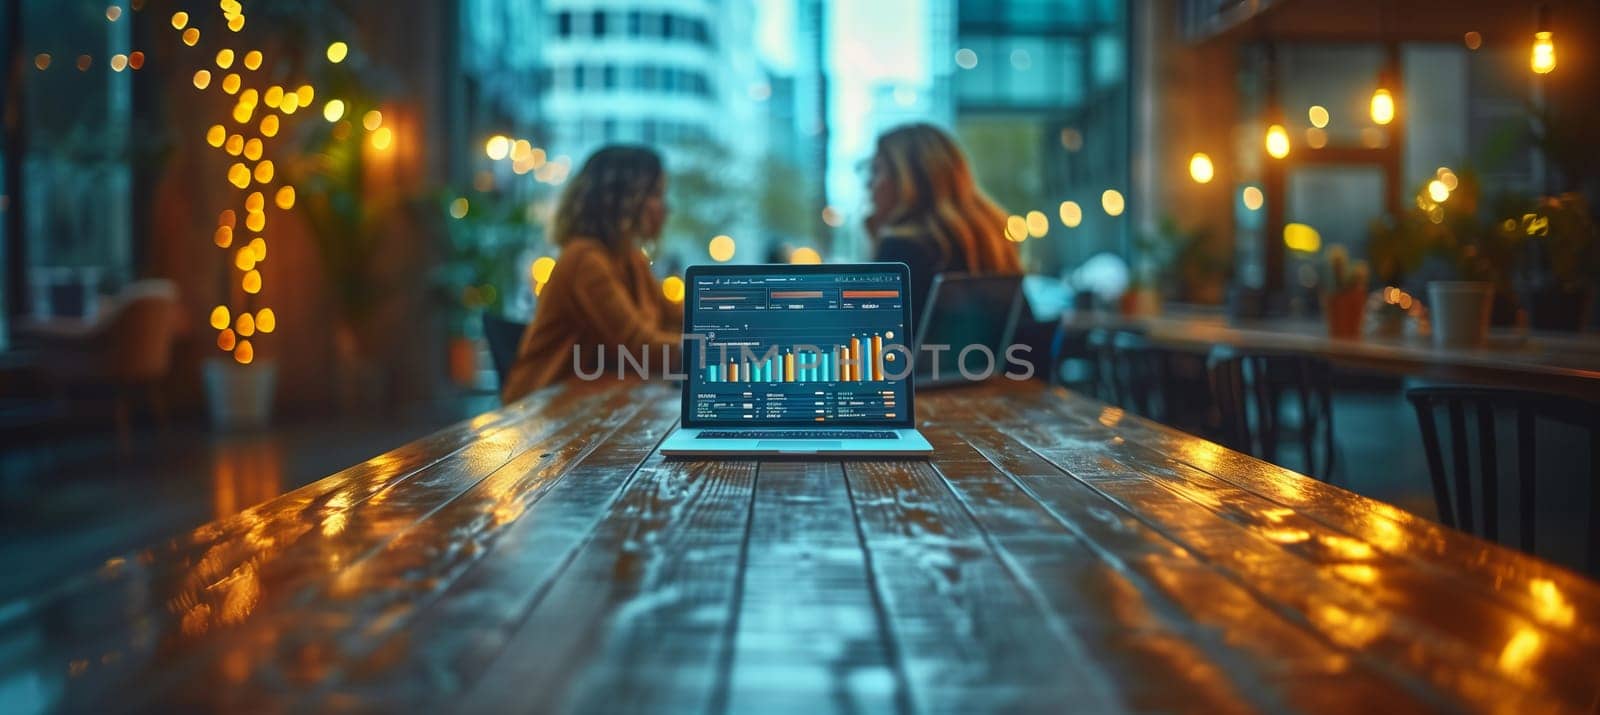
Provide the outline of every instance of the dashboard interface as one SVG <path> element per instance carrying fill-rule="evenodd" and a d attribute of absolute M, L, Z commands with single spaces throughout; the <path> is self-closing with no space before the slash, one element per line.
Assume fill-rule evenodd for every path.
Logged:
<path fill-rule="evenodd" d="M 792 274 L 695 274 L 690 299 L 695 302 L 687 332 L 701 337 L 700 345 L 686 344 L 690 397 L 688 407 L 697 422 L 712 424 L 883 424 L 907 420 L 911 364 L 905 312 L 906 289 L 897 271 Z"/>

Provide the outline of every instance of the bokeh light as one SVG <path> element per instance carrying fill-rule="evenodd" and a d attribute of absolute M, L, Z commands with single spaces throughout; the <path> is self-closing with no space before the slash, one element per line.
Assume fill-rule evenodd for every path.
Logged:
<path fill-rule="evenodd" d="M 726 262 L 732 259 L 736 251 L 736 244 L 734 239 L 727 235 L 719 235 L 712 238 L 708 245 L 708 252 L 711 258 L 718 262 Z"/>
<path fill-rule="evenodd" d="M 1102 207 L 1109 216 L 1119 216 L 1125 211 L 1125 199 L 1121 192 L 1114 189 L 1109 189 L 1102 193 Z"/>
<path fill-rule="evenodd" d="M 1059 216 L 1063 225 L 1069 228 L 1075 228 L 1079 226 L 1083 219 L 1083 212 L 1081 207 L 1076 201 L 1063 201 L 1059 207 Z"/>

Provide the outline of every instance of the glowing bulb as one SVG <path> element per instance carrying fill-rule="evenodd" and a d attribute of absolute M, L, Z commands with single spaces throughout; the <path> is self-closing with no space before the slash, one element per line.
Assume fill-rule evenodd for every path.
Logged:
<path fill-rule="evenodd" d="M 669 276 L 663 280 L 662 287 L 664 297 L 670 302 L 675 303 L 679 303 L 683 301 L 685 294 L 685 285 L 683 280 L 679 276 Z"/>
<path fill-rule="evenodd" d="M 1204 153 L 1195 153 L 1191 158 L 1189 165 L 1189 172 L 1193 180 L 1201 184 L 1209 183 L 1214 177 L 1214 166 L 1209 156 Z"/>
<path fill-rule="evenodd" d="M 1395 106 L 1393 97 L 1388 89 L 1381 87 L 1375 90 L 1371 99 L 1370 108 L 1371 117 L 1375 124 L 1386 125 L 1395 119 Z"/>
<path fill-rule="evenodd" d="M 230 311 L 226 306 L 218 305 L 213 310 L 210 315 L 210 325 L 215 329 L 222 330 L 228 327 L 230 320 Z"/>
<path fill-rule="evenodd" d="M 736 243 L 732 237 L 725 235 L 719 235 L 712 238 L 708 245 L 708 251 L 711 258 L 718 262 L 726 262 L 732 259 L 736 251 Z"/>
<path fill-rule="evenodd" d="M 1285 244 L 1289 249 L 1308 253 L 1314 253 L 1320 250 L 1321 243 L 1320 234 L 1316 229 L 1308 225 L 1300 223 L 1290 223 L 1285 226 L 1283 235 Z"/>
<path fill-rule="evenodd" d="M 1436 202 L 1443 202 L 1449 198 L 1450 191 L 1442 180 L 1436 179 L 1429 182 L 1427 186 L 1427 191 L 1430 198 Z"/>
<path fill-rule="evenodd" d="M 334 99 L 326 103 L 323 110 L 323 115 L 326 121 L 331 123 L 336 122 L 344 115 L 345 110 L 345 106 L 342 100 Z"/>
<path fill-rule="evenodd" d="M 259 293 L 262 286 L 262 280 L 259 271 L 255 270 L 249 270 L 244 276 L 241 283 L 241 287 L 246 293 L 253 294 Z"/>
<path fill-rule="evenodd" d="M 202 69 L 194 73 L 192 82 L 195 88 L 202 90 L 206 89 L 209 85 L 211 80 L 211 74 L 208 70 Z"/>
<path fill-rule="evenodd" d="M 243 64 L 246 69 L 254 71 L 261 66 L 263 57 L 261 52 L 257 50 L 251 50 L 244 55 Z"/>
<path fill-rule="evenodd" d="M 1313 127 L 1320 128 L 1325 128 L 1329 122 L 1330 116 L 1329 111 L 1324 107 L 1320 105 L 1312 105 L 1308 111 L 1308 118 Z"/>
<path fill-rule="evenodd" d="M 253 317 L 248 313 L 241 313 L 238 317 L 235 326 L 236 334 L 242 337 L 249 337 L 255 334 L 256 329 Z"/>
<path fill-rule="evenodd" d="M 219 148 L 222 147 L 227 137 L 226 129 L 221 124 L 210 127 L 207 132 L 206 140 L 209 145 Z"/>
<path fill-rule="evenodd" d="M 241 31 L 243 28 L 246 20 L 242 14 L 235 14 L 227 17 L 227 26 L 230 31 L 237 32 Z"/>
<path fill-rule="evenodd" d="M 548 281 L 556 265 L 555 259 L 546 256 L 538 258 L 534 261 L 531 267 L 531 276 L 535 283 L 544 283 Z"/>
<path fill-rule="evenodd" d="M 266 260 L 267 252 L 267 248 L 265 240 L 259 236 L 250 241 L 247 247 L 255 256 L 258 263 Z"/>
<path fill-rule="evenodd" d="M 109 64 L 113 71 L 120 72 L 127 68 L 128 62 L 127 56 L 123 54 L 119 53 L 112 56 L 109 62 Z"/>
<path fill-rule="evenodd" d="M 1284 127 L 1279 124 L 1274 124 L 1269 127 L 1265 136 L 1265 147 L 1269 155 L 1280 160 L 1290 154 L 1290 145 L 1288 135 Z"/>
<path fill-rule="evenodd" d="M 215 62 L 218 68 L 223 69 L 228 69 L 233 64 L 235 57 L 234 50 L 225 48 L 218 51 L 215 57 Z"/>
<path fill-rule="evenodd" d="M 263 145 L 260 139 L 253 137 L 246 141 L 243 148 L 243 153 L 246 158 L 253 161 L 261 158 L 263 151 Z"/>
<path fill-rule="evenodd" d="M 305 84 L 296 89 L 294 92 L 298 100 L 300 106 L 310 107 L 315 97 L 315 90 L 311 85 Z"/>
<path fill-rule="evenodd" d="M 278 132 L 280 125 L 280 121 L 276 115 L 269 114 L 262 119 L 260 125 L 260 131 L 262 135 L 269 138 L 275 136 Z"/>
<path fill-rule="evenodd" d="M 821 257 L 818 251 L 810 247 L 801 247 L 796 249 L 790 254 L 789 261 L 791 264 L 804 265 L 813 265 L 822 263 Z"/>
<path fill-rule="evenodd" d="M 261 211 L 264 206 L 264 195 L 259 191 L 255 191 L 247 195 L 244 206 L 247 212 L 253 213 Z"/>
<path fill-rule="evenodd" d="M 1027 221 L 1023 216 L 1012 215 L 1007 218 L 1005 229 L 1005 237 L 1012 242 L 1019 242 L 1024 241 L 1027 237 Z"/>
<path fill-rule="evenodd" d="M 218 227 L 214 233 L 213 239 L 216 246 L 223 248 L 231 246 L 233 229 L 230 226 L 224 225 Z"/>
<path fill-rule="evenodd" d="M 1060 204 L 1059 209 L 1059 214 L 1062 224 L 1069 228 L 1075 228 L 1081 224 L 1083 217 L 1083 212 L 1081 207 L 1076 201 L 1065 201 Z"/>
<path fill-rule="evenodd" d="M 1102 193 L 1102 207 L 1107 214 L 1114 217 L 1122 214 L 1125 209 L 1125 200 L 1123 196 L 1119 191 L 1113 189 L 1109 189 Z"/>
<path fill-rule="evenodd" d="M 181 37 L 184 44 L 191 46 L 195 46 L 198 42 L 200 38 L 200 32 L 197 28 L 192 27 L 185 29 Z"/>
<path fill-rule="evenodd" d="M 1041 238 L 1047 234 L 1049 227 L 1049 223 L 1045 213 L 1035 210 L 1027 213 L 1025 219 L 1027 235 L 1033 238 Z"/>
<path fill-rule="evenodd" d="M 249 187 L 251 176 L 250 170 L 242 163 L 236 162 L 230 166 L 228 176 L 229 182 L 239 189 L 243 189 Z"/>
<path fill-rule="evenodd" d="M 252 271 L 257 263 L 255 252 L 247 245 L 240 247 L 235 253 L 234 266 L 241 271 Z"/>
<path fill-rule="evenodd" d="M 497 161 L 505 159 L 508 154 L 510 146 L 510 141 L 506 136 L 500 135 L 494 135 L 487 140 L 485 146 L 485 152 L 487 157 L 492 160 Z"/>
<path fill-rule="evenodd" d="M 1546 74 L 1552 71 L 1556 65 L 1556 57 L 1552 33 L 1548 31 L 1537 31 L 1535 35 L 1535 39 L 1531 49 L 1530 64 L 1532 71 L 1538 74 Z"/>
<path fill-rule="evenodd" d="M 236 359 L 240 364 L 250 364 L 253 360 L 253 348 L 249 340 L 240 340 L 233 352 Z"/>
<path fill-rule="evenodd" d="M 371 143 L 374 148 L 381 151 L 386 150 L 391 146 L 393 139 L 393 134 L 391 129 L 387 127 L 381 127 L 371 134 Z"/>
<path fill-rule="evenodd" d="M 276 108 L 280 106 L 284 96 L 283 88 L 277 85 L 274 85 L 267 88 L 261 95 L 261 100 L 268 108 Z"/>
<path fill-rule="evenodd" d="M 296 200 L 296 192 L 293 186 L 283 186 L 277 192 L 275 196 L 275 203 L 281 210 L 289 210 L 293 208 Z"/>
<path fill-rule="evenodd" d="M 1248 186 L 1243 189 L 1241 197 L 1242 202 L 1247 209 L 1251 211 L 1257 211 L 1261 209 L 1264 204 L 1264 195 L 1261 189 L 1255 186 Z"/>
<path fill-rule="evenodd" d="M 383 119 L 382 113 L 378 110 L 374 109 L 369 111 L 363 116 L 362 123 L 363 127 L 369 131 L 375 131 L 382 125 Z"/>
<path fill-rule="evenodd" d="M 253 232 L 259 232 L 265 230 L 266 220 L 264 212 L 258 210 L 248 212 L 246 216 L 246 229 Z"/>
<path fill-rule="evenodd" d="M 236 346 L 236 338 L 232 329 L 226 327 L 218 333 L 217 344 L 218 348 L 225 351 L 232 351 Z"/>
<path fill-rule="evenodd" d="M 264 160 L 256 165 L 254 172 L 254 177 L 257 183 L 266 184 L 271 182 L 274 176 L 274 166 L 272 160 Z"/>
<path fill-rule="evenodd" d="M 348 52 L 348 44 L 342 41 L 335 41 L 328 46 L 326 52 L 326 56 L 329 62 L 337 64 L 346 59 Z"/>
<path fill-rule="evenodd" d="M 449 215 L 455 219 L 463 219 L 468 213 L 470 208 L 469 201 L 463 197 L 458 197 L 451 202 L 449 206 Z"/>
<path fill-rule="evenodd" d="M 276 327 L 275 312 L 270 308 L 262 308 L 256 312 L 255 321 L 257 330 L 262 333 L 272 333 Z"/>
<path fill-rule="evenodd" d="M 171 18 L 171 24 L 174 29 L 181 30 L 187 26 L 189 19 L 188 13 L 180 11 L 173 14 Z"/>

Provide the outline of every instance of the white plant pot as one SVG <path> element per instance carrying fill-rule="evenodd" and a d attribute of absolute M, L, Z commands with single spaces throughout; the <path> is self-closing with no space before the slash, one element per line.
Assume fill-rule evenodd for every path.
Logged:
<path fill-rule="evenodd" d="M 1464 281 L 1432 281 L 1428 285 L 1434 344 L 1441 347 L 1480 347 L 1486 343 L 1492 308 L 1493 285 L 1486 282 Z"/>
<path fill-rule="evenodd" d="M 212 425 L 216 430 L 237 431 L 264 428 L 271 422 L 276 382 L 276 364 L 271 361 L 258 361 L 249 365 L 241 365 L 231 359 L 213 358 L 206 360 L 203 366 L 203 378 Z"/>

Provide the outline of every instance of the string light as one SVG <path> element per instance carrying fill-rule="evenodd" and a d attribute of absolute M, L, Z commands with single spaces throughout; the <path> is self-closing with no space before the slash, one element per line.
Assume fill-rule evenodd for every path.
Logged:
<path fill-rule="evenodd" d="M 1379 125 L 1387 125 L 1394 120 L 1396 111 L 1393 97 L 1390 91 L 1384 87 L 1380 87 L 1374 91 L 1370 104 L 1370 114 L 1373 121 Z"/>
<path fill-rule="evenodd" d="M 184 44 L 192 47 L 198 43 L 200 38 L 200 32 L 197 28 L 191 27 L 184 30 L 181 37 Z"/>
<path fill-rule="evenodd" d="M 1202 152 L 1197 152 L 1191 158 L 1189 165 L 1189 173 L 1194 181 L 1201 184 L 1209 183 L 1214 177 L 1214 166 L 1209 156 Z"/>
<path fill-rule="evenodd" d="M 275 205 L 284 210 L 290 210 L 294 206 L 296 198 L 296 193 L 294 187 L 286 185 L 280 188 L 275 195 Z"/>
<path fill-rule="evenodd" d="M 1281 159 L 1286 157 L 1290 152 L 1290 142 L 1286 131 L 1282 124 L 1273 124 L 1268 128 L 1265 138 L 1265 147 L 1268 154 L 1274 158 Z"/>
<path fill-rule="evenodd" d="M 1079 226 L 1083 219 L 1083 212 L 1081 207 L 1076 201 L 1065 201 L 1060 204 L 1058 211 L 1061 222 L 1068 228 L 1075 228 Z"/>
<path fill-rule="evenodd" d="M 348 51 L 348 45 L 342 41 L 335 41 L 328 46 L 326 52 L 326 56 L 330 63 L 336 64 L 341 62 L 347 57 Z"/>
<path fill-rule="evenodd" d="M 374 109 L 369 111 L 363 116 L 362 123 L 363 127 L 369 131 L 375 131 L 382 125 L 383 119 L 382 113 L 378 110 Z"/>
<path fill-rule="evenodd" d="M 244 55 L 243 62 L 245 69 L 253 71 L 258 69 L 261 65 L 263 57 L 261 52 L 257 50 L 251 50 Z"/>
<path fill-rule="evenodd" d="M 338 99 L 328 100 L 323 109 L 323 113 L 324 119 L 330 123 L 336 122 L 343 117 L 345 110 L 345 106 L 343 101 Z"/>

